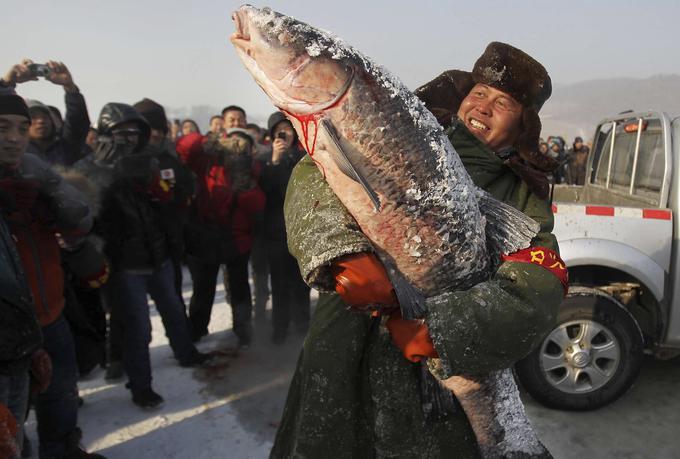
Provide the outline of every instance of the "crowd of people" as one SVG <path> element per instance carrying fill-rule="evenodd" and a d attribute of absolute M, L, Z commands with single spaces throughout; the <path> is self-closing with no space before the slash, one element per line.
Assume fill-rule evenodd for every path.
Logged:
<path fill-rule="evenodd" d="M 582 186 L 585 184 L 586 176 L 586 166 L 588 157 L 590 150 L 588 146 L 584 144 L 583 138 L 578 136 L 574 138 L 571 148 L 567 147 L 564 138 L 560 136 L 549 136 L 546 140 L 540 139 L 539 146 L 540 153 L 550 156 L 558 162 L 558 166 L 553 173 L 553 183 Z"/>
<path fill-rule="evenodd" d="M 244 108 L 231 104 L 212 117 L 205 135 L 194 120 L 168 121 L 163 106 L 147 97 L 133 104 L 106 103 L 93 126 L 83 96 L 65 64 L 53 60 L 40 67 L 28 59 L 11 67 L 0 80 L 0 451 L 0 457 L 28 456 L 32 447 L 22 432 L 30 407 L 35 408 L 40 458 L 102 458 L 80 447 L 78 377 L 105 365 L 107 381 L 122 381 L 126 376 L 132 403 L 147 410 L 159 407 L 165 399 L 153 390 L 150 354 L 151 328 L 147 295 L 155 302 L 178 367 L 208 366 L 215 355 L 198 351 L 195 344 L 208 334 L 220 268 L 239 349 L 252 345 L 254 324 L 269 328 L 271 343 L 284 344 L 291 330 L 304 335 L 310 326 L 310 288 L 301 275 L 298 259 L 304 258 L 303 234 L 329 232 L 325 245 L 344 240 L 320 222 L 313 225 L 295 213 L 291 219 L 299 228 L 289 243 L 283 211 L 289 180 L 304 153 L 291 122 L 279 111 L 270 115 L 266 129 L 249 123 Z M 314 377 L 321 370 L 339 374 L 327 386 L 337 394 L 346 392 L 349 405 L 360 392 L 341 371 L 361 366 L 358 352 L 325 369 L 329 348 L 379 342 L 370 317 L 358 318 L 337 305 L 354 303 L 342 295 L 321 296 L 319 327 L 326 321 L 350 321 L 328 336 L 312 333 L 320 346 L 304 350 L 288 403 L 297 403 L 296 394 L 304 389 L 301 377 Z M 531 101 L 518 102 L 509 95 L 517 88 L 482 79 L 476 87 L 467 73 L 454 75 L 468 89 L 458 97 L 458 131 L 448 133 L 457 149 L 472 148 L 466 159 L 485 156 L 489 147 L 504 153 L 508 145 L 495 143 L 466 122 L 464 110 L 477 113 L 492 95 L 507 118 L 538 118 L 538 110 L 549 94 L 537 93 Z M 493 192 L 510 200 L 510 190 L 537 201 L 524 204 L 533 217 L 546 219 L 547 182 L 534 180 L 524 157 L 512 155 L 489 181 L 507 184 Z M 560 166 L 553 173 L 553 183 L 584 184 L 588 149 L 579 137 L 568 150 L 562 137 L 549 137 L 538 149 Z M 66 112 L 20 96 L 22 85 L 39 77 L 63 88 Z M 284 417 L 273 456 L 306 441 L 304 435 L 283 435 L 296 423 Z M 442 99 L 441 85 L 426 85 L 417 93 L 433 111 L 452 121 L 451 107 L 437 111 L 431 101 Z M 318 207 L 299 184 L 288 198 L 299 210 Z M 361 266 L 374 260 L 352 246 L 341 263 Z M 563 280 L 550 278 L 543 287 L 550 299 L 561 298 Z M 182 296 L 183 266 L 190 272 L 193 290 L 188 306 Z M 315 164 L 308 160 L 297 173 L 301 180 L 314 180 Z M 508 61 L 546 71 L 523 54 Z M 304 421 L 334 431 L 319 414 Z M 524 260 L 503 261 L 527 273 Z M 544 246 L 557 247 L 546 226 Z M 387 325 L 393 338 L 398 335 L 394 316 Z M 492 44 L 487 53 L 505 50 L 508 45 Z M 265 312 L 270 295 L 272 302 L 271 324 Z M 430 340 L 424 356 L 437 356 Z M 538 131 L 526 134 L 535 149 Z M 303 404 L 286 410 L 290 418 Z M 331 198 L 320 207 L 335 208 Z M 402 375 L 410 384 L 414 371 Z M 525 138 L 507 126 L 515 138 Z M 539 89 L 545 82 L 530 80 Z M 354 227 L 345 230 L 359 238 Z M 288 249 L 299 252 L 297 261 Z M 445 73 L 439 79 L 450 85 Z M 514 319 L 524 324 L 523 314 Z M 377 294 L 369 288 L 367 298 Z"/>
<path fill-rule="evenodd" d="M 199 352 L 194 344 L 208 334 L 220 267 L 240 349 L 252 344 L 254 322 L 270 327 L 265 311 L 269 296 L 272 300 L 270 339 L 276 346 L 285 342 L 290 328 L 305 334 L 310 320 L 310 289 L 302 279 L 297 263 L 288 251 L 283 208 L 286 188 L 294 166 L 304 155 L 292 125 L 279 111 L 270 116 L 266 130 L 248 122 L 245 109 L 231 104 L 211 118 L 208 132 L 204 135 L 195 121 L 168 122 L 163 106 L 148 98 L 131 105 L 113 102 L 104 105 L 93 127 L 82 94 L 65 64 L 52 60 L 40 67 L 28 59 L 11 67 L 0 81 L 0 332 L 0 457 L 29 456 L 32 447 L 23 434 L 23 424 L 31 407 L 35 408 L 40 458 L 102 458 L 81 448 L 78 421 L 78 377 L 104 365 L 109 382 L 126 379 L 133 403 L 144 409 L 156 408 L 165 401 L 153 389 L 149 347 L 152 331 L 146 295 L 154 301 L 179 367 L 208 366 L 215 355 Z M 22 84 L 41 78 L 63 88 L 66 110 L 63 117 L 57 108 L 21 97 Z M 181 291 L 183 266 L 189 270 L 194 288 L 189 305 L 185 305 Z M 250 272 L 254 281 L 254 296 L 249 283 Z"/>

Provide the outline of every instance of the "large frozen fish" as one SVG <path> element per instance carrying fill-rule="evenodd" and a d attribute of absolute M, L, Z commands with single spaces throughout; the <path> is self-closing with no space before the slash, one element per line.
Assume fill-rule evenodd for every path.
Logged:
<path fill-rule="evenodd" d="M 335 36 L 268 9 L 243 6 L 232 15 L 237 28 L 231 39 L 245 66 L 272 101 L 291 120 L 309 155 L 313 158 L 329 185 L 369 239 L 388 271 L 405 318 L 420 318 L 425 312 L 425 299 L 447 291 L 465 289 L 489 277 L 501 253 L 510 253 L 528 246 L 538 229 L 537 223 L 511 207 L 497 201 L 474 185 L 457 154 L 434 117 L 399 80 Z M 455 393 L 469 418 L 486 457 L 550 457 L 527 423 L 521 403 L 508 403 L 507 390 L 518 395 L 510 371 L 475 380 L 459 377 L 447 381 L 447 387 Z M 517 421 L 527 426 L 521 435 L 505 435 Z"/>

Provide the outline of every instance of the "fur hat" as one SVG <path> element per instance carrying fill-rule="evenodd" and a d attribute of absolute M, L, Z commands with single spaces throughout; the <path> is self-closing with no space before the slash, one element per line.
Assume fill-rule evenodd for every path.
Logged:
<path fill-rule="evenodd" d="M 473 68 L 472 75 L 475 82 L 485 84 L 509 94 L 526 108 L 534 108 L 537 113 L 550 96 L 552 91 L 551 80 L 546 70 L 540 63 L 524 52 L 510 45 L 499 42 L 491 42 L 482 55 L 476 62 Z"/>
<path fill-rule="evenodd" d="M 505 43 L 491 42 L 476 63 L 472 72 L 453 70 L 446 71 L 428 83 L 416 89 L 415 93 L 445 128 L 450 126 L 462 101 L 477 83 L 485 84 L 509 94 L 523 106 L 522 129 L 515 146 L 522 158 L 541 171 L 548 172 L 554 170 L 558 164 L 550 157 L 538 153 L 538 145 L 541 128 L 541 124 L 538 112 L 552 92 L 551 80 L 546 70 L 540 63 L 524 52 Z"/>
<path fill-rule="evenodd" d="M 149 98 L 145 98 L 134 104 L 133 107 L 145 118 L 152 129 L 159 130 L 166 134 L 168 131 L 168 123 L 164 107 Z"/>

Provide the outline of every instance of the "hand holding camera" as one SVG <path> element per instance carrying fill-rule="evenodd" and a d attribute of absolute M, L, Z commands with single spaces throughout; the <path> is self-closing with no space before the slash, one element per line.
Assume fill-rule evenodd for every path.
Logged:
<path fill-rule="evenodd" d="M 32 65 L 36 65 L 29 59 L 24 59 L 18 64 L 11 67 L 2 78 L 0 81 L 1 86 L 12 86 L 23 83 L 27 81 L 37 81 L 38 77 L 33 72 L 30 67 Z"/>
<path fill-rule="evenodd" d="M 278 132 L 272 144 L 272 164 L 276 165 L 280 162 L 285 152 L 287 151 L 288 147 L 286 139 L 286 132 Z"/>
<path fill-rule="evenodd" d="M 24 59 L 21 63 L 14 65 L 10 69 L 0 81 L 0 85 L 7 86 L 12 86 L 23 83 L 27 81 L 36 81 L 41 77 L 53 83 L 64 87 L 67 92 L 77 92 L 78 90 L 67 67 L 62 62 L 54 61 L 49 61 L 44 64 L 35 63 L 29 59 Z"/>

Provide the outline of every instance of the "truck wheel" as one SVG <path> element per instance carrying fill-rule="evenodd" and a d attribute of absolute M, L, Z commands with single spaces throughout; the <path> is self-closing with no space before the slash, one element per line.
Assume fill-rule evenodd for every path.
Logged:
<path fill-rule="evenodd" d="M 593 410 L 614 401 L 628 390 L 638 375 L 643 359 L 644 342 L 642 333 L 635 319 L 622 304 L 613 297 L 597 289 L 582 287 L 572 287 L 559 309 L 557 325 L 538 347 L 516 365 L 517 374 L 522 385 L 533 398 L 546 407 L 569 410 Z"/>

